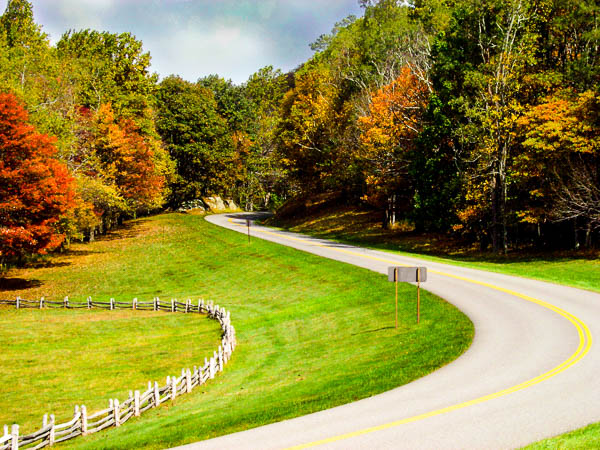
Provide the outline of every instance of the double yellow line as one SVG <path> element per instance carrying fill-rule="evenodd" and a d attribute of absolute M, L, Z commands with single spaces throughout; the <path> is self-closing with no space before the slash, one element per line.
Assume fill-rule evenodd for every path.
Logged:
<path fill-rule="evenodd" d="M 580 319 L 574 315 L 550 303 L 507 289 L 491 284 L 443 272 L 433 270 L 429 272 L 439 275 L 482 286 L 514 296 L 521 299 L 544 307 L 558 314 L 569 321 L 576 328 L 579 338 L 579 343 L 574 353 L 559 365 L 544 373 L 514 386 L 477 398 L 415 416 L 352 432 L 335 436 L 321 440 L 292 447 L 288 450 L 295 450 L 313 447 L 347 439 L 395 427 L 453 411 L 508 395 L 540 383 L 555 376 L 571 367 L 583 358 L 590 350 L 592 343 L 592 335 L 587 325 Z M 273 232 L 254 229 L 263 234 L 272 235 L 287 240 L 301 242 L 319 247 L 324 247 L 334 251 L 372 260 L 398 265 L 398 262 L 375 256 L 313 242 Z M 229 222 L 235 225 L 239 225 L 230 218 Z"/>

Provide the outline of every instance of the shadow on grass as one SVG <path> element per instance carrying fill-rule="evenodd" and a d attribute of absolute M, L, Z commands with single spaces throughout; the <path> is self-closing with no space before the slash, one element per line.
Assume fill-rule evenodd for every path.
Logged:
<path fill-rule="evenodd" d="M 0 291 L 17 291 L 29 289 L 38 287 L 42 286 L 42 282 L 38 280 L 28 280 L 20 278 L 0 278 Z"/>
<path fill-rule="evenodd" d="M 97 238 L 98 241 L 112 241 L 121 239 L 126 238 L 133 238 L 139 236 L 139 229 L 141 225 L 146 221 L 144 220 L 139 220 L 135 221 L 126 222 L 110 230 L 104 235 L 99 235 Z"/>
<path fill-rule="evenodd" d="M 375 329 L 362 331 L 360 332 L 351 334 L 351 336 L 354 336 L 364 334 L 373 333 L 386 330 L 395 329 L 395 327 L 391 326 L 387 326 L 389 327 L 383 327 Z"/>

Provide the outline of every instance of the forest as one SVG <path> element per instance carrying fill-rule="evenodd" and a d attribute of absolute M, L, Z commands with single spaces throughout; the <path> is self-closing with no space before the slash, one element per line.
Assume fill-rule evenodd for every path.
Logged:
<path fill-rule="evenodd" d="M 26 0 L 10 0 L 0 20 L 0 267 L 67 246 L 74 240 L 89 240 L 129 218 L 176 208 L 202 196 L 219 195 L 233 199 L 246 210 L 278 208 L 287 200 L 340 191 L 344 201 L 373 211 L 387 228 L 402 220 L 419 231 L 452 233 L 479 244 L 482 250 L 504 253 L 516 246 L 577 249 L 600 245 L 600 8 L 598 0 L 359 0 L 364 16 L 344 19 L 310 45 L 314 56 L 287 74 L 270 66 L 260 69 L 239 86 L 215 74 L 190 82 L 174 74 L 161 80 L 150 68 L 151 56 L 134 35 L 91 30 L 69 30 L 53 45 L 33 16 L 33 4 Z"/>

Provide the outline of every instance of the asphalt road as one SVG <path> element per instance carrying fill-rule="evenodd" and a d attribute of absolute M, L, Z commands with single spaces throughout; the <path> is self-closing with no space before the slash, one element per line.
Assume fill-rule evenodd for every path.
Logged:
<path fill-rule="evenodd" d="M 470 317 L 476 327 L 473 345 L 457 360 L 427 376 L 399 388 L 356 402 L 305 416 L 182 447 L 188 449 L 273 449 L 314 447 L 344 449 L 404 448 L 411 449 L 479 448 L 486 449 L 517 447 L 580 427 L 600 420 L 600 350 L 592 344 L 592 335 L 600 335 L 600 294 L 538 281 L 431 262 L 364 249 L 253 225 L 250 231 L 253 236 L 382 273 L 391 265 L 422 265 L 428 267 L 428 279 L 423 287 L 452 303 Z M 246 234 L 244 214 L 207 216 L 207 221 Z"/>

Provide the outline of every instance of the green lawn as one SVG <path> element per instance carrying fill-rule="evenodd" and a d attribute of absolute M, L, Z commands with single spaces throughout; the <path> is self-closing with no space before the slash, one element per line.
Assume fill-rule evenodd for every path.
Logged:
<path fill-rule="evenodd" d="M 230 310 L 238 339 L 238 347 L 222 375 L 189 395 L 178 397 L 175 402 L 153 410 L 119 428 L 71 441 L 66 445 L 75 448 L 163 448 L 229 433 L 305 414 L 376 394 L 418 378 L 455 359 L 469 346 L 473 336 L 473 325 L 465 316 L 449 304 L 427 293 L 422 296 L 422 320 L 418 327 L 414 322 L 414 286 L 402 285 L 399 329 L 394 329 L 394 287 L 381 275 L 260 240 L 247 243 L 247 237 L 209 224 L 199 215 L 167 214 L 131 222 L 120 235 L 87 245 L 77 245 L 69 252 L 35 268 L 13 272 L 0 284 L 12 290 L 0 293 L 2 297 L 19 295 L 24 298 L 59 298 L 68 294 L 72 300 L 82 300 L 90 294 L 99 300 L 110 298 L 147 300 L 158 294 L 163 299 L 197 297 L 211 299 Z M 197 343 L 171 346 L 172 351 L 186 350 Z M 27 378 L 39 376 L 37 369 L 25 372 Z M 23 370 L 12 365 L 2 369 L 7 372 Z M 65 366 L 65 375 L 74 370 Z"/>
<path fill-rule="evenodd" d="M 0 310 L 0 376 L 2 391 L 0 398 L 0 425 L 16 422 L 21 426 L 21 434 L 27 434 L 41 428 L 43 413 L 54 413 L 59 424 L 71 420 L 74 405 L 85 404 L 90 413 L 108 407 L 108 399 L 126 400 L 130 390 L 146 391 L 148 381 L 158 381 L 161 386 L 165 384 L 166 375 L 181 375 L 181 369 L 204 364 L 204 356 L 210 356 L 219 345 L 221 330 L 217 321 L 195 314 L 173 314 L 165 312 L 114 310 L 20 310 L 4 308 Z"/>

